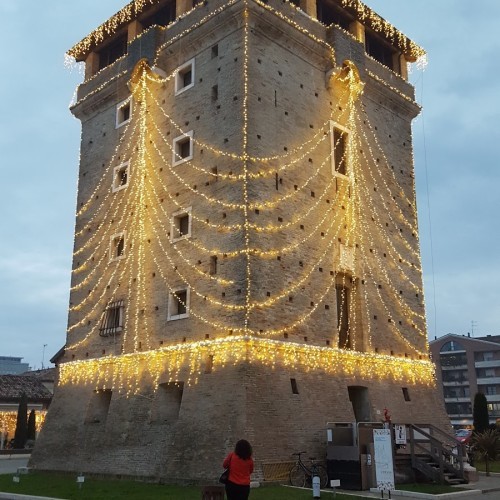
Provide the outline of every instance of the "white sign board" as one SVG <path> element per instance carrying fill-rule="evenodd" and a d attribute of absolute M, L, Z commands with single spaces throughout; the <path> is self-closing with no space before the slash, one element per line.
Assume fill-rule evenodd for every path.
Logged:
<path fill-rule="evenodd" d="M 406 426 L 404 425 L 396 425 L 394 426 L 395 432 L 395 443 L 398 445 L 405 445 L 407 444 L 406 433 Z"/>
<path fill-rule="evenodd" d="M 374 450 L 375 470 L 377 485 L 377 489 L 384 491 L 389 491 L 395 489 L 393 458 L 392 447 L 391 433 L 390 429 L 373 429 L 374 443 Z"/>

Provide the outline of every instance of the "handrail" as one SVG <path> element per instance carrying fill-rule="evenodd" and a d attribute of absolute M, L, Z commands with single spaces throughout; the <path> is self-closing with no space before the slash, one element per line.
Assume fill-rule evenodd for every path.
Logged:
<path fill-rule="evenodd" d="M 431 457 L 439 467 L 439 482 L 445 483 L 445 471 L 452 473 L 463 480 L 464 476 L 464 468 L 463 463 L 465 456 L 465 446 L 453 437 L 439 429 L 431 425 L 425 425 L 425 428 L 429 428 L 431 432 L 428 432 L 421 427 L 414 424 L 409 424 L 410 434 L 410 449 L 412 465 L 425 473 L 435 476 L 437 474 L 431 471 L 431 467 L 418 457 L 416 451 L 422 451 Z M 446 440 L 441 440 L 432 434 L 442 435 Z M 420 439 L 415 436 L 416 432 L 425 439 Z M 421 443 L 428 443 L 427 447 Z M 453 451 L 456 450 L 456 455 Z M 434 476 L 433 479 L 438 479 Z"/>

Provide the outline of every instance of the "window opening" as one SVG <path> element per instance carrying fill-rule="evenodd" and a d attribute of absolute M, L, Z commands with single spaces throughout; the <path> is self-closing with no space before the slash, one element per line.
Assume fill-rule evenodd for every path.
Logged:
<path fill-rule="evenodd" d="M 116 119 L 115 128 L 119 128 L 129 122 L 131 118 L 132 114 L 132 101 L 130 97 L 129 99 L 123 101 L 117 105 L 116 115 Z"/>
<path fill-rule="evenodd" d="M 123 328 L 123 320 L 124 304 L 123 299 L 119 301 L 112 302 L 107 306 L 102 318 L 99 333 L 101 337 L 107 337 L 121 332 Z"/>
<path fill-rule="evenodd" d="M 189 307 L 190 293 L 189 286 L 185 288 L 180 288 L 170 293 L 169 296 L 168 321 L 174 320 L 181 319 L 188 317 L 189 313 Z"/>
<path fill-rule="evenodd" d="M 404 398 L 405 401 L 407 402 L 411 401 L 408 388 L 404 387 L 403 386 L 402 390 Z"/>
<path fill-rule="evenodd" d="M 217 274 L 217 268 L 218 260 L 217 256 L 211 256 L 210 259 L 210 275 L 214 275 Z"/>
<path fill-rule="evenodd" d="M 357 422 L 372 422 L 371 413 L 371 408 L 368 390 L 368 388 L 361 386 L 348 386 L 349 399 L 351 402 L 356 421 Z"/>
<path fill-rule="evenodd" d="M 163 7 L 151 14 L 147 16 L 143 19 L 140 22 L 144 30 L 145 30 L 152 26 L 159 26 L 166 27 L 175 20 L 176 16 L 176 4 L 175 0 L 168 3 Z"/>
<path fill-rule="evenodd" d="M 193 140 L 192 142 L 193 130 L 174 139 L 173 150 L 173 165 L 175 166 L 190 160 L 193 158 Z"/>
<path fill-rule="evenodd" d="M 347 140 L 348 136 L 346 132 L 334 126 L 333 131 L 333 160 L 335 172 L 342 175 L 347 175 Z"/>
<path fill-rule="evenodd" d="M 212 59 L 218 57 L 219 52 L 218 49 L 218 44 L 217 44 L 213 46 L 212 45 L 211 52 L 211 57 Z"/>
<path fill-rule="evenodd" d="M 85 421 L 87 423 L 105 423 L 108 414 L 112 396 L 112 391 L 108 389 L 100 389 L 94 391 L 90 400 Z"/>
<path fill-rule="evenodd" d="M 114 168 L 113 177 L 113 182 L 112 189 L 114 193 L 125 188 L 128 186 L 129 178 L 129 162 L 126 162 Z"/>
<path fill-rule="evenodd" d="M 339 26 L 345 30 L 349 31 L 351 19 L 343 13 L 340 9 L 336 8 L 331 0 L 317 0 L 317 19 L 322 23 L 328 26 L 332 24 Z"/>
<path fill-rule="evenodd" d="M 99 70 L 101 70 L 115 62 L 118 59 L 127 54 L 127 35 L 125 34 L 114 41 L 110 43 L 104 47 L 98 52 L 99 58 Z"/>
<path fill-rule="evenodd" d="M 385 43 L 379 38 L 371 33 L 367 30 L 365 30 L 365 47 L 367 54 L 385 66 L 399 73 L 400 69 L 399 64 L 395 63 L 398 59 L 394 57 L 396 52 L 390 45 Z"/>
<path fill-rule="evenodd" d="M 110 254 L 110 260 L 115 260 L 120 259 L 125 257 L 125 232 L 118 234 L 111 237 Z"/>
<path fill-rule="evenodd" d="M 190 237 L 191 235 L 191 210 L 190 208 L 186 211 L 178 212 L 173 215 L 171 225 L 171 240 L 176 241 L 180 239 Z"/>
<path fill-rule="evenodd" d="M 295 394 L 299 394 L 297 382 L 295 378 L 291 378 L 290 380 L 291 384 L 292 393 Z"/>
<path fill-rule="evenodd" d="M 179 67 L 176 73 L 175 80 L 175 94 L 178 95 L 183 92 L 194 86 L 195 72 L 195 68 L 194 59 L 192 59 Z"/>
<path fill-rule="evenodd" d="M 151 419 L 153 422 L 174 424 L 178 420 L 183 396 L 184 383 L 180 381 L 164 383 L 159 385 L 154 398 L 152 406 Z"/>

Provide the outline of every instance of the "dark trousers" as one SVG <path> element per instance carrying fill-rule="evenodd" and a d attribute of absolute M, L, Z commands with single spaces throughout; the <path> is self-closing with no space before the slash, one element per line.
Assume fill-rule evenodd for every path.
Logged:
<path fill-rule="evenodd" d="M 250 485 L 239 485 L 231 482 L 227 482 L 225 488 L 226 490 L 227 500 L 248 500 L 250 491 Z"/>

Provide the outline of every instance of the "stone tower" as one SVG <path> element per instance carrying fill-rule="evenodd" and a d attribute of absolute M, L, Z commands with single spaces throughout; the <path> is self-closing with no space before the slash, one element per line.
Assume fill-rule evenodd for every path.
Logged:
<path fill-rule="evenodd" d="M 424 51 L 358 0 L 304 0 L 300 2 L 247 0 L 210 0 L 194 5 L 188 0 L 134 0 L 67 53 L 85 64 L 86 72 L 71 112 L 82 122 L 81 154 L 67 341 L 55 397 L 31 460 L 39 468 L 163 478 L 169 480 L 215 478 L 223 456 L 243 436 L 253 443 L 258 475 L 268 462 L 285 462 L 300 448 L 324 457 L 327 421 L 380 421 L 386 407 L 395 421 L 449 425 L 436 393 L 433 364 L 429 361 L 415 199 L 411 123 L 420 110 L 407 79 L 407 65 L 424 56 Z"/>

